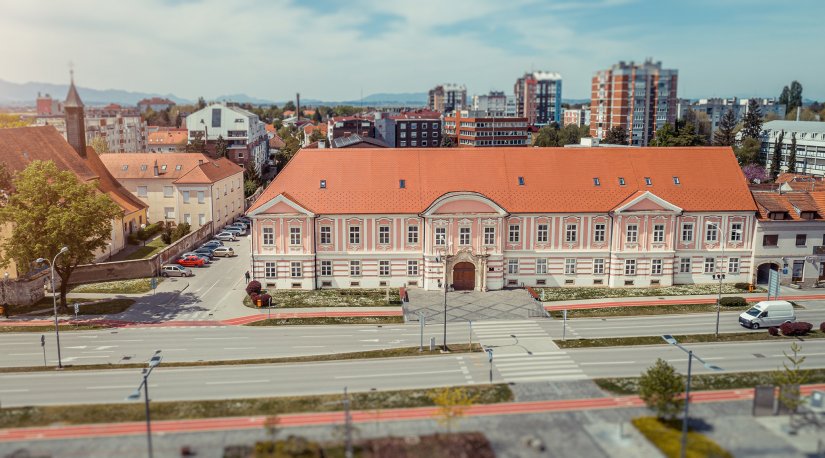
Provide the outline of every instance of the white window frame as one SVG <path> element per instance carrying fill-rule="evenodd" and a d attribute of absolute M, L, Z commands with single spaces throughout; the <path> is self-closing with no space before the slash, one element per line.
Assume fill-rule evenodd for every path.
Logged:
<path fill-rule="evenodd" d="M 466 226 L 462 227 L 459 227 L 459 246 L 469 246 L 471 243 L 471 228 Z"/>
<path fill-rule="evenodd" d="M 293 278 L 302 278 L 302 262 L 298 261 L 292 261 L 290 264 L 290 277 Z"/>
<path fill-rule="evenodd" d="M 565 226 L 565 243 L 573 243 L 577 242 L 577 229 L 578 225 L 575 223 L 567 223 Z"/>
<path fill-rule="evenodd" d="M 140 197 L 148 197 L 148 187 L 146 186 L 137 186 L 137 196 Z"/>
<path fill-rule="evenodd" d="M 407 263 L 407 275 L 410 276 L 418 276 L 419 274 L 419 265 L 417 260 L 408 260 Z"/>
<path fill-rule="evenodd" d="M 485 226 L 484 229 L 484 246 L 490 246 L 495 245 L 495 227 L 491 226 Z"/>
<path fill-rule="evenodd" d="M 379 276 L 384 277 L 386 277 L 391 276 L 391 264 L 389 260 L 380 260 L 379 263 Z"/>
<path fill-rule="evenodd" d="M 740 258 L 736 257 L 732 257 L 728 259 L 728 273 L 734 273 L 738 274 L 740 270 Z"/>
<path fill-rule="evenodd" d="M 689 257 L 682 257 L 681 259 L 680 257 L 680 262 L 679 273 L 691 273 L 692 269 L 692 259 Z"/>
<path fill-rule="evenodd" d="M 320 244 L 325 245 L 330 245 L 332 242 L 332 227 L 328 225 L 320 226 Z"/>
<path fill-rule="evenodd" d="M 264 276 L 268 279 L 272 279 L 277 278 L 277 263 L 275 262 L 265 262 Z"/>
<path fill-rule="evenodd" d="M 637 224 L 628 224 L 626 227 L 626 243 L 638 243 L 638 236 L 639 230 Z"/>
<path fill-rule="evenodd" d="M 683 223 L 681 230 L 681 242 L 688 243 L 693 242 L 694 232 L 694 223 L 690 222 L 691 223 Z"/>
<path fill-rule="evenodd" d="M 436 227 L 434 233 L 434 245 L 439 246 L 446 246 L 446 227 Z"/>
<path fill-rule="evenodd" d="M 716 259 L 717 258 L 709 257 L 705 257 L 704 260 L 704 268 L 703 272 L 706 274 L 711 274 L 715 273 Z"/>
<path fill-rule="evenodd" d="M 595 258 L 593 261 L 593 274 L 596 275 L 602 275 L 604 274 L 605 264 L 605 259 L 603 258 Z"/>
<path fill-rule="evenodd" d="M 663 274 L 663 260 L 661 259 L 652 259 L 651 262 L 651 275 L 655 275 L 660 276 Z"/>
<path fill-rule="evenodd" d="M 290 227 L 290 246 L 301 246 L 302 232 L 300 227 Z"/>
<path fill-rule="evenodd" d="M 332 261 L 330 260 L 322 260 L 321 263 L 321 268 L 320 275 L 323 276 L 332 276 Z"/>
<path fill-rule="evenodd" d="M 516 259 L 509 259 L 508 262 L 508 274 L 514 275 L 519 273 L 519 261 Z"/>
<path fill-rule="evenodd" d="M 537 242 L 542 243 L 547 243 L 549 240 L 549 224 L 537 224 Z"/>
<path fill-rule="evenodd" d="M 664 224 L 654 224 L 653 231 L 653 243 L 664 243 L 665 226 Z"/>
<path fill-rule="evenodd" d="M 407 229 L 407 244 L 417 244 L 419 240 L 419 225 L 409 225 Z"/>
<path fill-rule="evenodd" d="M 566 275 L 574 275 L 576 274 L 577 264 L 577 259 L 575 258 L 566 258 L 565 260 L 564 273 Z"/>
<path fill-rule="evenodd" d="M 606 223 L 596 223 L 594 226 L 594 242 L 604 242 L 606 234 Z"/>
<path fill-rule="evenodd" d="M 174 187 L 172 186 L 164 186 L 163 189 L 164 198 L 170 198 L 174 197 Z"/>
<path fill-rule="evenodd" d="M 351 277 L 360 277 L 361 275 L 361 261 L 359 260 L 350 260 L 349 265 L 349 273 Z"/>
<path fill-rule="evenodd" d="M 360 226 L 355 225 L 353 226 L 349 226 L 348 233 L 348 238 L 349 244 L 353 245 L 357 245 L 361 243 L 361 239 L 360 234 L 361 236 Z"/>
<path fill-rule="evenodd" d="M 390 226 L 384 225 L 379 226 L 378 237 L 378 245 L 386 245 L 390 244 L 391 239 L 390 230 Z"/>
<path fill-rule="evenodd" d="M 636 275 L 636 270 L 637 264 L 635 259 L 626 259 L 624 265 L 624 275 L 628 276 L 632 276 Z"/>
<path fill-rule="evenodd" d="M 190 192 L 188 191 L 182 191 L 182 197 L 183 203 L 187 204 L 190 203 Z"/>
<path fill-rule="evenodd" d="M 713 224 L 709 223 L 706 228 L 705 239 L 706 242 L 715 242 L 719 240 L 718 233 L 718 227 L 714 222 Z"/>
<path fill-rule="evenodd" d="M 536 261 L 536 271 L 535 273 L 539 275 L 543 275 L 547 274 L 547 261 L 549 261 L 545 258 L 538 258 Z"/>
<path fill-rule="evenodd" d="M 520 225 L 516 224 L 510 224 L 508 228 L 508 243 L 520 243 Z"/>
<path fill-rule="evenodd" d="M 733 242 L 737 242 L 742 241 L 743 229 L 743 223 L 731 223 L 730 235 L 729 240 Z"/>
<path fill-rule="evenodd" d="M 262 237 L 263 245 L 267 246 L 274 245 L 274 228 L 270 227 L 264 227 L 262 230 Z"/>

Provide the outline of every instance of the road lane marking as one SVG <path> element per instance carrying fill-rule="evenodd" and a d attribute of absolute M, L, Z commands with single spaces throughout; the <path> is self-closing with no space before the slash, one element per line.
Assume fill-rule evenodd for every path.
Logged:
<path fill-rule="evenodd" d="M 234 380 L 232 381 L 227 381 L 209 382 L 205 382 L 206 385 L 217 385 L 238 384 L 242 384 L 263 383 L 267 383 L 271 380 Z"/>
<path fill-rule="evenodd" d="M 116 390 L 125 389 L 134 389 L 136 385 L 121 385 L 99 386 L 90 386 L 84 387 L 88 390 L 101 390 L 118 389 Z M 159 386 L 157 385 L 150 384 L 148 388 L 153 388 Z"/>
<path fill-rule="evenodd" d="M 224 350 L 253 350 L 257 348 L 258 347 L 225 347 Z"/>
<path fill-rule="evenodd" d="M 192 340 L 230 340 L 245 339 L 249 339 L 249 337 L 240 336 L 237 336 L 233 337 L 197 337 Z"/>
<path fill-rule="evenodd" d="M 325 348 L 327 347 L 322 345 L 319 345 L 315 346 L 293 346 L 292 348 L 296 349 L 303 348 Z"/>
<path fill-rule="evenodd" d="M 348 375 L 334 376 L 335 379 L 345 379 L 368 378 L 391 377 L 413 376 L 418 375 L 428 375 L 452 373 L 459 373 L 463 372 L 459 369 L 451 369 L 453 370 L 431 371 L 416 372 L 396 373 L 370 374 L 352 375 Z"/>
<path fill-rule="evenodd" d="M 0 393 L 13 393 L 28 392 L 31 390 L 27 389 L 0 389 Z"/>
<path fill-rule="evenodd" d="M 304 335 L 302 336 L 297 336 L 300 338 L 328 338 L 347 337 L 355 337 L 352 335 Z M 417 335 L 419 334 L 414 334 Z"/>
<path fill-rule="evenodd" d="M 634 364 L 637 362 L 635 361 L 612 361 L 608 362 L 587 362 L 577 363 L 581 366 L 594 365 L 617 365 L 630 364 Z"/>
<path fill-rule="evenodd" d="M 8 356 L 27 356 L 38 355 L 38 356 L 42 354 L 42 352 L 36 352 L 34 353 L 18 353 L 8 354 Z"/>

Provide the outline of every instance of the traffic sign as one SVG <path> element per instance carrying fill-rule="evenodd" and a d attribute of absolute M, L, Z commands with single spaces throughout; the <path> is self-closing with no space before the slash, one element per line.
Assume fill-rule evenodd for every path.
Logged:
<path fill-rule="evenodd" d="M 41 340 L 40 338 L 41 346 L 45 346 L 45 335 L 41 335 Z"/>
<path fill-rule="evenodd" d="M 771 269 L 769 275 L 768 298 L 769 299 L 778 297 L 779 293 L 780 280 L 779 273 L 775 270 Z"/>

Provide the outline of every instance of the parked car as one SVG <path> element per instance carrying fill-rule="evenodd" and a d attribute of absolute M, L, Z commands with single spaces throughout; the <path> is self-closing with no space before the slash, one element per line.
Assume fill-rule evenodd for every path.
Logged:
<path fill-rule="evenodd" d="M 217 248 L 216 248 L 213 253 L 214 256 L 219 257 L 231 257 L 235 256 L 235 253 L 232 247 L 222 246 Z"/>
<path fill-rule="evenodd" d="M 240 229 L 232 227 L 224 227 L 223 231 L 232 233 L 233 234 L 238 238 L 245 234 Z"/>
<path fill-rule="evenodd" d="M 190 277 L 194 275 L 191 269 L 182 266 L 177 264 L 170 264 L 161 266 L 160 276 L 165 277 Z"/>
<path fill-rule="evenodd" d="M 194 253 L 208 258 L 209 259 L 215 258 L 213 253 L 214 249 L 213 248 L 205 247 L 201 247 L 194 250 Z"/>
<path fill-rule="evenodd" d="M 178 259 L 176 262 L 181 265 L 187 267 L 202 267 L 206 264 L 203 259 L 196 255 L 187 255 L 189 256 L 184 256 Z"/>
<path fill-rule="evenodd" d="M 791 302 L 780 300 L 775 300 L 771 301 L 760 301 L 751 308 L 740 315 L 739 320 L 740 325 L 754 329 L 762 327 L 779 326 L 784 323 L 796 321 L 795 313 Z"/>
<path fill-rule="evenodd" d="M 246 233 L 246 228 L 239 225 L 228 225 L 223 228 L 224 231 L 232 231 L 236 232 L 240 235 L 245 235 Z"/>
<path fill-rule="evenodd" d="M 218 240 L 225 241 L 236 241 L 237 237 L 235 233 L 226 231 L 224 231 L 219 233 L 215 236 Z"/>
<path fill-rule="evenodd" d="M 204 247 L 211 248 L 213 249 L 223 245 L 222 241 L 216 240 L 210 240 L 202 245 L 202 249 Z"/>
<path fill-rule="evenodd" d="M 209 264 L 211 261 L 211 256 L 194 251 L 192 252 L 187 252 L 182 254 L 181 257 L 193 256 L 197 256 L 203 260 L 205 264 Z"/>

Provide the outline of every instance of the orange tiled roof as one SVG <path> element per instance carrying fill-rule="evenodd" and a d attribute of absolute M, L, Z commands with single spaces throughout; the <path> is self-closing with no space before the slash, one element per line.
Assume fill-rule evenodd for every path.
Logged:
<path fill-rule="evenodd" d="M 119 182 L 110 174 L 93 147 L 87 145 L 86 152 L 87 156 L 84 163 L 99 176 L 98 186 L 101 191 L 105 193 L 128 214 L 148 208 L 146 204 L 131 193 Z"/>
<path fill-rule="evenodd" d="M 285 142 L 284 141 L 281 137 L 276 134 L 269 140 L 269 144 L 270 148 L 279 149 L 285 146 Z"/>
<path fill-rule="evenodd" d="M 174 182 L 178 184 L 205 184 L 214 183 L 234 175 L 243 173 L 243 168 L 231 161 L 225 158 L 220 158 L 203 163 L 197 166 L 180 178 Z"/>
<path fill-rule="evenodd" d="M 212 183 L 243 169 L 224 158 L 214 160 L 200 153 L 126 153 L 124 154 L 106 154 L 101 156 L 101 160 L 112 175 L 118 180 L 129 179 L 146 179 L 153 178 L 177 180 L 178 183 Z M 200 166 L 217 162 L 214 170 Z M 183 181 L 178 181 L 191 173 L 191 176 Z M 155 164 L 158 168 L 158 175 L 155 177 Z"/>
<path fill-rule="evenodd" d="M 179 145 L 186 144 L 188 140 L 188 131 L 185 129 L 176 129 L 172 130 L 164 130 L 156 132 L 150 132 L 147 137 L 147 141 L 149 145 Z"/>
<path fill-rule="evenodd" d="M 265 124 L 265 128 L 266 132 L 271 133 L 277 133 L 277 129 L 271 124 Z"/>
<path fill-rule="evenodd" d="M 311 124 L 307 124 L 303 126 L 303 130 L 305 135 L 311 135 L 313 131 L 318 131 L 325 135 L 326 135 L 328 126 L 324 122 L 316 125 Z"/>
<path fill-rule="evenodd" d="M 772 191 L 755 191 L 752 193 L 757 206 L 759 219 L 764 220 L 771 220 L 769 213 L 774 212 L 783 212 L 788 214 L 788 220 L 801 221 L 806 221 L 801 218 L 800 212 L 817 212 L 817 220 L 825 219 L 825 192 L 821 191 L 807 192 L 809 191 L 795 191 L 779 193 Z"/>
<path fill-rule="evenodd" d="M 301 149 L 252 206 L 251 211 L 283 193 L 288 193 L 300 204 L 321 214 L 421 213 L 438 197 L 453 191 L 472 191 L 485 195 L 511 213 L 552 212 L 608 212 L 639 191 L 648 191 L 687 211 L 757 211 L 744 177 L 730 148 L 720 147 L 616 149 L 610 148 L 582 148 L 574 151 L 564 148 L 508 148 L 474 149 Z M 406 179 L 406 188 L 399 189 L 399 179 Z M 326 189 L 318 189 L 322 178 L 327 184 Z M 524 177 L 525 186 L 519 186 L 518 177 Z M 594 186 L 593 178 L 599 178 L 601 186 Z M 645 177 L 651 177 L 651 186 L 646 186 Z M 619 185 L 618 177 L 624 178 L 626 185 Z M 673 183 L 678 176 L 680 184 Z"/>

